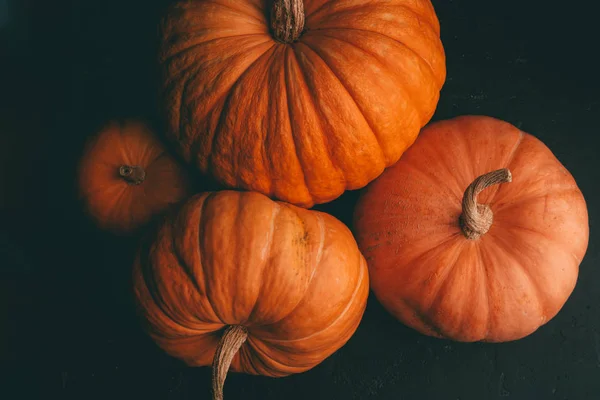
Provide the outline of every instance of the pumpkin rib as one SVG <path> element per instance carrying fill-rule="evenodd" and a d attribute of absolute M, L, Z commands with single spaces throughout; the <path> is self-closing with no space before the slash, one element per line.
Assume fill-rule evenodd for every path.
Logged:
<path fill-rule="evenodd" d="M 265 340 L 257 337 L 252 337 L 252 343 L 251 350 L 260 357 L 258 357 L 268 370 L 276 371 L 272 366 L 267 365 L 266 361 L 276 365 L 277 367 L 281 366 L 285 368 L 278 368 L 286 370 L 290 369 L 300 372 L 312 366 L 312 363 L 307 363 L 301 366 L 296 366 L 290 365 L 274 358 L 268 355 L 262 347 L 257 345 L 256 342 L 262 342 L 265 347 L 269 347 Z"/>
<path fill-rule="evenodd" d="M 351 100 L 353 101 L 363 118 L 375 140 L 382 155 L 384 154 L 383 149 L 379 141 L 379 139 L 372 126 L 372 122 L 368 120 L 364 113 L 362 109 L 349 90 L 346 85 L 327 62 L 316 49 L 309 45 L 305 42 L 302 44 L 312 51 L 324 64 L 330 71 L 340 84 Z M 344 181 L 348 182 L 347 177 Z M 349 188 L 346 184 L 347 190 Z"/>
<path fill-rule="evenodd" d="M 444 164 L 444 167 L 447 171 L 442 171 L 438 174 L 433 174 L 429 172 L 431 171 L 426 171 L 414 164 L 407 158 L 403 158 L 400 162 L 402 162 L 402 167 L 411 169 L 413 173 L 417 172 L 416 173 L 422 176 L 426 179 L 436 184 L 437 188 L 444 191 L 448 195 L 452 197 L 452 200 L 457 202 L 460 204 L 462 201 L 462 193 L 459 195 L 448 183 L 450 182 L 447 180 L 442 180 L 441 176 L 448 176 L 443 174 L 450 170 Z M 439 160 L 439 153 L 435 152 Z"/>
<path fill-rule="evenodd" d="M 290 70 L 289 72 L 288 63 L 284 63 L 282 70 L 286 89 L 285 93 L 286 97 L 288 119 L 290 124 L 290 132 L 294 149 L 294 153 L 298 161 L 305 186 L 307 190 L 307 195 L 311 204 L 315 201 L 311 192 L 306 174 L 303 170 L 308 167 L 303 163 L 302 158 L 299 153 L 298 146 L 297 130 L 294 129 L 294 123 L 291 121 L 293 110 L 291 103 L 291 96 L 289 78 Z M 285 54 L 286 60 L 289 56 L 299 67 L 296 57 L 295 52 L 288 47 L 285 47 Z"/>
<path fill-rule="evenodd" d="M 515 258 L 509 250 L 510 246 L 498 235 L 496 235 L 492 232 L 488 232 L 487 234 L 494 239 L 494 243 L 496 244 L 497 248 L 501 250 L 504 256 L 511 260 L 514 264 L 518 266 L 519 268 L 527 278 L 536 296 L 534 296 L 537 300 L 538 306 L 541 312 L 544 319 L 546 319 L 548 313 L 544 304 L 540 300 L 544 292 L 539 286 L 531 274 L 528 268 Z"/>
<path fill-rule="evenodd" d="M 274 240 L 276 221 L 281 211 L 281 204 L 275 203 L 276 205 L 273 210 L 270 229 L 268 236 L 268 242 L 266 254 L 271 254 L 273 246 Z M 264 285 L 264 277 L 265 271 L 268 265 L 272 260 L 270 256 L 266 258 L 265 263 L 262 267 L 260 277 L 259 279 L 261 283 L 258 292 L 257 298 L 253 307 L 246 320 L 243 324 L 247 324 L 248 320 L 252 319 L 256 310 L 257 305 L 259 304 L 259 300 L 260 294 Z"/>
<path fill-rule="evenodd" d="M 174 317 L 172 312 L 167 305 L 167 303 L 158 289 L 160 285 L 158 283 L 156 274 L 154 273 L 154 269 L 147 263 L 140 263 L 140 272 L 144 281 L 144 285 L 153 301 L 162 316 L 173 325 L 180 326 L 190 329 L 181 325 Z M 150 258 L 156 250 L 152 245 L 149 250 L 150 254 L 147 258 Z M 144 265 L 148 265 L 146 272 L 142 272 Z M 157 314 L 155 318 L 160 318 Z"/>
<path fill-rule="evenodd" d="M 178 117 L 178 132 L 174 132 L 180 139 L 185 131 L 182 126 L 186 118 L 182 117 L 188 114 L 187 109 L 196 102 L 198 98 L 202 96 L 203 92 L 198 93 L 190 98 L 186 99 L 187 92 L 190 84 L 196 79 L 203 69 L 202 63 L 195 63 L 196 71 L 186 79 L 178 79 L 183 82 L 183 86 L 179 94 L 175 95 L 175 100 L 179 103 L 174 106 L 179 109 Z M 228 98 L 232 95 L 232 89 L 246 72 L 250 68 L 262 57 L 274 47 L 274 43 L 261 53 L 244 69 L 240 70 L 240 75 L 233 79 L 232 83 L 225 88 L 222 88 L 222 95 L 210 96 L 214 99 L 212 104 L 203 104 L 203 108 L 207 114 L 213 111 L 214 107 L 224 99 L 226 104 Z M 264 41 L 244 49 L 248 52 L 253 52 L 259 47 L 263 45 L 269 41 Z M 214 143 L 214 139 L 218 125 L 213 134 L 212 146 L 206 151 L 211 155 Z M 200 141 L 197 138 L 192 141 L 197 143 Z M 235 58 L 240 55 L 236 52 L 236 56 L 229 58 Z M 173 91 L 173 89 L 165 89 L 165 91 Z M 218 117 L 220 121 L 222 116 Z M 224 104 L 221 113 L 223 112 Z"/>
<path fill-rule="evenodd" d="M 261 24 L 265 24 L 266 20 L 267 19 L 261 19 L 254 16 L 245 12 L 246 11 L 239 10 L 234 8 L 229 5 L 226 5 L 216 0 L 207 0 L 207 3 L 217 5 L 224 8 L 241 14 L 241 16 L 251 17 L 251 19 L 256 21 Z M 232 3 L 237 4 L 238 2 L 234 2 Z M 242 3 L 245 4 L 247 3 L 241 2 L 238 3 Z M 264 11 L 262 10 L 256 10 L 259 11 Z"/>
<path fill-rule="evenodd" d="M 240 80 L 250 71 L 252 67 L 275 48 L 277 44 L 273 43 L 265 52 L 261 54 L 252 62 L 248 66 L 233 83 L 225 94 L 225 100 L 223 106 L 220 111 L 218 121 L 214 130 L 211 141 L 211 145 L 208 151 L 208 159 L 207 164 L 209 167 L 214 165 L 213 159 L 215 156 L 214 148 L 218 138 L 223 129 L 223 124 L 227 117 L 228 113 L 232 111 L 227 107 L 230 102 L 235 91 L 235 87 L 239 84 Z M 238 165 L 232 165 L 232 170 L 236 169 Z M 239 175 L 235 179 L 240 180 Z M 195 142 L 199 142 L 197 138 Z"/>
<path fill-rule="evenodd" d="M 525 135 L 522 130 L 521 132 L 519 129 L 519 137 L 513 148 L 509 154 L 504 168 L 510 169 L 515 158 L 517 154 L 519 148 L 523 141 L 525 137 Z M 495 185 L 499 188 L 501 187 L 497 185 Z"/>
<path fill-rule="evenodd" d="M 476 246 L 478 254 L 477 262 L 479 263 L 482 270 L 482 275 L 484 278 L 484 284 L 488 309 L 487 316 L 486 328 L 486 332 L 483 338 L 488 338 L 492 328 L 492 315 L 493 309 L 492 305 L 491 290 L 490 288 L 491 280 L 489 276 L 489 273 L 484 263 L 480 261 L 484 258 L 483 257 L 481 248 L 478 245 Z"/>
<path fill-rule="evenodd" d="M 342 186 L 346 188 L 347 184 L 347 180 L 344 173 L 339 165 L 336 161 L 334 157 L 331 144 L 328 136 L 324 128 L 323 123 L 321 118 L 317 118 L 316 120 L 320 127 L 321 135 L 326 151 L 328 157 L 332 165 L 337 171 L 343 182 Z M 313 92 L 307 82 L 308 78 L 307 79 L 306 73 L 300 64 L 298 60 L 297 53 L 295 58 L 299 68 L 300 73 L 299 77 L 302 78 L 302 84 L 304 84 L 308 90 L 309 98 L 312 103 L 314 112 L 320 115 L 322 115 L 321 111 L 317 105 L 315 100 L 315 96 Z M 294 52 L 301 51 L 298 46 L 294 46 Z M 298 44 L 302 44 L 300 41 Z"/>
<path fill-rule="evenodd" d="M 272 326 L 279 323 L 292 314 L 293 314 L 302 303 L 311 286 L 313 280 L 319 267 L 322 255 L 324 249 L 325 235 L 325 225 L 323 220 L 320 215 L 316 216 L 320 229 L 320 236 L 319 247 L 315 261 L 315 265 L 307 282 L 305 290 L 302 296 L 299 296 L 299 301 L 291 310 L 288 314 L 275 321 L 268 324 L 261 325 L 261 328 L 264 327 Z M 286 203 L 279 203 L 292 211 L 300 219 L 302 219 L 297 210 L 292 207 Z"/>
<path fill-rule="evenodd" d="M 501 211 L 504 213 L 514 207 L 521 206 L 529 202 L 537 200 L 541 197 L 545 196 L 545 194 L 536 194 L 534 195 L 526 196 L 518 199 L 517 201 L 507 202 L 503 203 L 495 208 L 495 212 L 499 212 Z M 577 186 L 565 185 L 563 187 L 557 188 L 550 193 L 553 195 L 563 195 L 571 192 L 579 194 L 580 190 Z"/>
<path fill-rule="evenodd" d="M 365 8 L 376 8 L 379 6 L 384 7 L 405 9 L 411 14 L 415 16 L 420 21 L 424 21 L 438 36 L 440 33 L 440 29 L 432 24 L 432 15 L 422 15 L 412 8 L 404 4 L 375 3 L 367 2 L 363 2 L 354 5 L 353 7 L 343 8 L 320 17 L 327 19 L 339 18 L 339 13 L 344 17 L 346 13 L 350 13 Z M 316 12 L 321 11 L 326 6 L 334 7 L 336 3 L 328 3 L 326 2 L 315 11 L 306 16 L 307 22 L 311 16 L 314 20 Z"/>
<path fill-rule="evenodd" d="M 539 231 L 523 226 L 515 224 L 511 224 L 511 226 L 509 227 L 504 226 L 504 229 L 508 229 L 508 230 L 512 229 L 519 230 L 519 229 L 527 232 L 535 234 L 539 236 L 545 240 L 555 245 L 564 245 L 566 244 L 561 242 L 556 239 L 557 238 L 552 238 L 548 236 L 541 231 Z M 557 249 L 561 246 L 556 246 Z"/>
<path fill-rule="evenodd" d="M 268 59 L 264 61 L 264 67 L 267 72 L 263 76 L 263 85 L 257 85 L 261 88 L 270 86 L 268 84 L 273 77 L 271 73 L 275 63 L 276 57 L 283 47 L 275 43 L 263 56 L 268 53 Z M 263 131 L 261 139 L 263 146 L 261 146 L 261 152 L 262 164 L 265 170 L 265 176 L 269 177 L 272 170 L 274 169 L 270 159 L 267 155 L 264 143 L 269 135 L 270 131 L 269 129 L 260 130 Z M 262 55 L 256 62 L 249 66 L 231 88 L 231 94 L 233 94 L 238 86 L 242 86 L 242 79 L 254 69 L 252 68 L 257 68 L 262 59 Z M 238 172 L 242 169 L 240 166 L 247 166 L 243 161 L 243 152 L 238 152 L 232 158 L 232 170 Z M 236 173 L 237 182 L 233 185 L 236 187 L 243 187 L 252 186 L 252 182 L 244 182 L 248 179 L 244 179 L 242 174 Z M 276 189 L 273 179 L 267 179 L 269 189 L 264 191 L 267 193 L 274 193 Z M 251 176 L 255 177 L 259 172 L 251 165 L 248 169 L 252 172 Z M 236 140 L 241 136 L 237 135 L 233 139 L 232 147 L 236 149 Z M 229 116 L 233 107 L 229 107 L 227 114 Z M 272 103 L 269 103 L 266 108 L 268 108 Z M 252 93 L 256 96 L 256 90 Z M 281 80 L 281 75 L 277 77 Z"/>
<path fill-rule="evenodd" d="M 321 33 L 329 30 L 334 31 L 351 31 L 358 32 L 364 34 L 371 34 L 380 36 L 395 43 L 396 44 L 402 46 L 408 50 L 416 56 L 415 58 L 418 59 L 420 64 L 424 64 L 427 68 L 426 68 L 436 84 L 437 87 L 439 84 L 436 72 L 433 67 L 426 58 L 421 55 L 414 49 L 409 46 L 405 43 L 393 38 L 390 36 L 380 32 L 357 28 L 328 27 L 326 28 L 316 28 L 312 31 L 317 31 Z M 357 45 L 352 43 L 348 42 L 356 47 L 358 47 Z M 360 48 L 362 50 L 366 52 L 366 49 Z M 337 36 L 336 39 L 341 40 Z M 369 54 L 373 55 L 370 51 Z"/>
<path fill-rule="evenodd" d="M 456 251 L 456 256 L 451 263 L 444 267 L 443 272 L 443 278 L 440 279 L 439 285 L 436 289 L 427 308 L 429 308 L 422 314 L 431 314 L 433 309 L 436 304 L 441 293 L 448 283 L 448 278 L 452 273 L 455 269 L 457 265 L 463 250 L 464 244 L 460 243 L 456 243 L 451 246 L 456 246 L 455 253 Z M 426 255 L 430 252 L 426 251 L 424 255 Z M 444 332 L 444 336 L 447 336 Z"/>
<path fill-rule="evenodd" d="M 361 286 L 367 274 L 366 272 L 363 272 L 363 268 L 360 268 L 360 274 L 354 290 L 341 313 L 336 316 L 336 317 L 330 324 L 319 331 L 311 333 L 311 334 L 305 337 L 293 339 L 283 339 L 265 338 L 261 338 L 261 341 L 267 342 L 282 343 L 292 343 L 310 339 L 315 336 L 322 333 L 328 329 L 334 326 L 337 322 L 341 320 L 352 307 L 355 303 L 354 302 L 358 295 L 362 286 Z M 288 315 L 289 317 L 293 312 Z M 361 263 L 362 266 L 362 260 Z"/>
<path fill-rule="evenodd" d="M 215 156 L 215 145 L 222 130 L 222 127 L 227 117 L 228 112 L 231 112 L 228 108 L 229 103 L 230 103 L 236 87 L 247 72 L 264 56 L 273 49 L 274 45 L 268 48 L 265 52 L 260 54 L 256 59 L 249 64 L 233 82 L 228 89 L 224 90 L 223 96 L 224 100 L 219 100 L 214 104 L 223 102 L 223 103 L 219 111 L 219 116 L 216 125 L 212 131 L 212 138 L 208 141 L 211 143 L 209 149 L 206 151 L 207 155 L 207 160 L 205 164 L 207 169 L 212 169 L 214 164 L 213 160 Z M 194 141 L 196 146 L 201 145 L 200 141 L 197 137 Z M 195 152 L 197 161 L 200 157 L 200 152 Z M 182 122 L 183 118 L 180 118 L 180 123 Z M 207 110 L 211 109 L 208 106 Z"/>
<path fill-rule="evenodd" d="M 380 33 L 354 28 L 329 28 L 325 29 L 320 29 L 321 35 L 326 37 L 346 43 L 368 55 L 387 71 L 393 74 L 393 72 L 389 65 L 380 60 L 380 56 L 374 53 L 369 49 L 363 47 L 356 43 L 351 42 L 345 39 L 326 33 L 326 31 L 351 31 L 369 33 L 383 37 L 387 40 L 391 40 L 395 44 L 407 49 L 411 53 L 415 54 L 419 64 L 424 64 L 427 66 L 426 70 L 431 73 L 429 79 L 436 79 L 433 69 L 422 57 L 409 47 L 403 43 L 393 39 L 386 35 Z M 417 97 L 414 91 L 407 89 L 405 85 L 398 85 L 398 89 L 402 92 L 405 98 L 412 98 Z M 423 126 L 422 122 L 426 119 L 428 111 L 424 110 L 420 111 L 413 106 L 412 109 L 419 118 L 418 126 Z M 410 147 L 412 143 L 406 142 L 406 148 Z M 416 134 L 412 139 L 413 142 L 417 138 Z M 409 106 L 413 103 L 407 102 L 407 106 Z M 382 140 L 377 138 L 379 144 Z M 437 89 L 432 91 L 437 94 Z"/>
<path fill-rule="evenodd" d="M 107 218 L 108 220 L 112 220 L 123 208 L 121 203 L 122 203 L 125 196 L 126 191 L 126 187 L 121 187 L 118 194 L 113 198 L 113 207 L 112 211 L 108 214 Z"/>
<path fill-rule="evenodd" d="M 456 240 L 457 237 L 462 234 L 458 231 L 451 234 L 445 239 L 439 243 L 434 244 L 431 248 L 438 248 L 442 246 L 447 246 L 451 241 Z M 404 264 L 408 265 L 413 264 L 420 260 L 423 257 L 427 255 L 427 253 L 431 251 L 430 249 L 426 249 L 419 254 L 415 256 L 408 262 Z M 376 266 L 378 271 L 383 271 L 388 270 L 394 267 L 394 262 L 397 261 L 393 258 L 386 258 L 389 264 L 385 269 L 380 265 Z M 429 239 L 425 236 L 418 239 L 419 241 Z M 415 242 L 411 242 L 411 246 L 415 246 Z"/>
<path fill-rule="evenodd" d="M 204 228 L 207 224 L 206 223 L 206 206 L 209 199 L 216 197 L 218 192 L 211 192 L 204 196 L 203 197 L 203 201 L 200 207 L 201 208 L 200 215 L 198 240 L 198 244 L 197 248 L 199 253 L 200 267 L 199 269 L 203 272 L 203 282 L 206 283 L 207 282 L 205 270 L 203 266 L 204 262 L 204 258 L 201 255 L 206 253 L 202 251 L 203 243 L 201 238 L 205 236 L 205 232 Z M 203 293 L 207 300 L 211 308 L 213 313 L 216 317 L 221 323 L 225 324 L 225 323 L 222 317 L 217 311 L 211 298 L 208 290 L 204 290 Z"/>
<path fill-rule="evenodd" d="M 195 43 L 184 49 L 174 53 L 159 61 L 165 64 L 170 62 L 177 57 L 181 57 L 187 53 L 197 49 L 197 47 L 209 44 L 213 42 L 233 39 L 238 40 L 242 37 L 255 36 L 265 36 L 265 33 L 248 33 L 244 34 L 234 35 L 213 38 L 208 40 Z M 177 72 L 172 74 L 163 84 L 163 86 L 167 86 L 171 84 L 184 73 L 194 68 L 201 68 L 202 66 L 192 60 L 187 66 L 180 69 Z M 272 39 L 266 38 L 264 42 L 261 42 L 254 47 L 268 43 Z"/>

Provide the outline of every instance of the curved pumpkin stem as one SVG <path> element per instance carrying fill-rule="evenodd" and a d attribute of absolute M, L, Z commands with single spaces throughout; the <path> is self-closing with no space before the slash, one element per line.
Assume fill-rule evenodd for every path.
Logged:
<path fill-rule="evenodd" d="M 228 370 L 235 355 L 247 339 L 248 335 L 247 329 L 240 325 L 232 325 L 226 329 L 216 349 L 212 365 L 212 378 L 213 400 L 223 400 L 223 389 Z"/>
<path fill-rule="evenodd" d="M 493 222 L 493 213 L 489 206 L 476 203 L 478 194 L 488 187 L 496 184 L 512 182 L 512 174 L 508 169 L 504 168 L 487 173 L 476 178 L 467 188 L 464 193 L 462 203 L 462 213 L 459 219 L 460 225 L 463 233 L 467 239 L 473 240 L 477 239 L 489 230 Z"/>
<path fill-rule="evenodd" d="M 145 170 L 140 166 L 136 166 L 122 165 L 119 169 L 119 176 L 129 183 L 134 185 L 138 185 L 142 183 L 145 179 L 146 175 Z"/>
<path fill-rule="evenodd" d="M 305 21 L 305 17 L 303 0 L 273 0 L 270 19 L 273 36 L 277 41 L 284 43 L 291 43 L 299 38 L 304 28 Z"/>

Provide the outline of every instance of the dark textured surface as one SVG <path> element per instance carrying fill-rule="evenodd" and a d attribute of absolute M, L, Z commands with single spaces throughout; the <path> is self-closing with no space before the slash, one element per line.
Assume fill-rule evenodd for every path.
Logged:
<path fill-rule="evenodd" d="M 71 5 L 62 1 L 0 0 L 1 58 L 0 88 L 3 126 L 28 121 L 17 134 L 26 134 L 33 151 L 22 156 L 29 167 L 22 186 L 27 198 L 10 210 L 0 210 L 3 244 L 0 248 L 0 331 L 0 399 L 209 399 L 210 369 L 190 369 L 162 354 L 139 329 L 128 298 L 128 276 L 133 240 L 118 240 L 94 231 L 82 216 L 73 195 L 74 165 L 86 137 L 108 118 L 140 115 L 156 121 L 154 71 L 156 23 L 167 0 L 80 0 Z M 225 394 L 227 399 L 474 399 L 549 399 L 590 400 L 600 398 L 600 297 L 599 242 L 595 230 L 600 210 L 598 126 L 596 121 L 600 111 L 597 51 L 598 35 L 594 9 L 563 2 L 527 1 L 435 0 L 447 55 L 448 76 L 434 120 L 465 114 L 485 114 L 506 120 L 543 140 L 574 175 L 588 202 L 591 231 L 590 243 L 574 293 L 558 316 L 527 339 L 505 344 L 460 344 L 421 336 L 392 319 L 372 297 L 363 321 L 351 342 L 319 366 L 306 373 L 282 379 L 232 375 L 226 381 Z M 348 193 L 332 203 L 319 207 L 349 224 L 357 193 Z"/>

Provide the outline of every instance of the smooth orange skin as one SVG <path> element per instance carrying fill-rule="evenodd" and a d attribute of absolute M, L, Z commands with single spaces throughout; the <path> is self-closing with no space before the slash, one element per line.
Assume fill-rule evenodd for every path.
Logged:
<path fill-rule="evenodd" d="M 88 141 L 81 159 L 78 172 L 78 190 L 85 209 L 96 225 L 102 229 L 118 234 L 131 234 L 149 223 L 151 219 L 164 212 L 173 204 L 180 202 L 190 194 L 191 188 L 186 172 L 168 152 L 146 123 L 141 121 L 130 120 L 122 123 L 110 122 L 96 135 Z M 140 185 L 131 185 L 119 176 L 118 172 L 121 165 L 140 165 L 146 172 L 146 179 Z"/>
<path fill-rule="evenodd" d="M 373 291 L 385 308 L 402 322 L 424 334 L 466 342 L 475 341 L 501 342 L 515 340 L 529 335 L 556 315 L 574 290 L 580 264 L 587 250 L 589 230 L 586 202 L 573 177 L 540 140 L 503 121 L 483 116 L 465 116 L 431 124 L 424 129 L 415 143 L 394 166 L 387 170 L 364 190 L 355 210 L 354 227 L 359 246 L 367 259 Z M 510 168 L 513 181 L 483 190 L 478 199 L 479 204 L 489 204 L 494 214 L 492 228 L 477 240 L 467 240 L 459 228 L 463 191 L 477 176 L 501 168 Z"/>
<path fill-rule="evenodd" d="M 133 275 L 135 297 L 141 314 L 150 335 L 163 350 L 191 366 L 210 366 L 225 325 L 242 325 L 248 328 L 249 337 L 233 360 L 231 370 L 240 372 L 277 377 L 305 371 L 318 364 L 345 344 L 355 331 L 363 315 L 369 291 L 368 273 L 366 263 L 349 229 L 332 216 L 273 201 L 263 195 L 253 192 L 223 191 L 196 195 L 170 216 L 140 248 Z"/>
<path fill-rule="evenodd" d="M 233 2 L 206 0 L 180 2 L 171 8 L 162 25 L 162 41 L 160 60 L 163 71 L 162 88 L 169 138 L 177 145 L 183 157 L 227 187 L 251 190 L 304 207 L 333 200 L 346 190 L 362 188 L 399 159 L 434 113 L 446 75 L 444 50 L 441 42 L 439 21 L 429 0 L 347 1 L 305 0 L 306 30 L 293 45 L 276 42 L 269 32 L 269 2 L 262 0 L 241 0 Z"/>

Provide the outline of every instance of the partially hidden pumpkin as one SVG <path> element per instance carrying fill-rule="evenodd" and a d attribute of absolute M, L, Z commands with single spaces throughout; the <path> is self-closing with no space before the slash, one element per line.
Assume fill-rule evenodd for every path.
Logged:
<path fill-rule="evenodd" d="M 187 174 L 180 164 L 171 156 L 147 123 L 139 120 L 132 119 L 121 122 L 112 121 L 87 142 L 80 163 L 78 173 L 78 191 L 84 207 L 88 214 L 100 228 L 119 234 L 126 234 L 134 232 L 148 223 L 152 218 L 163 213 L 168 207 L 181 201 L 189 195 L 191 188 Z"/>
<path fill-rule="evenodd" d="M 437 16 L 430 0 L 355 0 L 337 1 L 315 0 L 242 0 L 231 2 L 216 0 L 180 1 L 169 10 L 161 27 L 162 96 L 169 137 L 185 159 L 227 187 L 256 191 L 304 207 L 333 200 L 347 189 L 361 188 L 398 160 L 433 114 L 446 76 L 445 59 Z"/>
<path fill-rule="evenodd" d="M 530 334 L 557 314 L 573 291 L 577 281 L 579 266 L 586 252 L 589 232 L 586 202 L 573 177 L 541 141 L 506 122 L 486 116 L 462 116 L 428 125 L 396 165 L 387 170 L 364 190 L 355 209 L 354 228 L 359 246 L 368 262 L 373 292 L 385 308 L 405 324 L 427 335 L 462 341 L 502 342 L 519 339 Z"/>
<path fill-rule="evenodd" d="M 233 371 L 277 377 L 305 371 L 320 363 L 346 343 L 355 331 L 363 315 L 369 290 L 368 270 L 349 228 L 329 214 L 302 209 L 286 203 L 273 201 L 261 194 L 253 192 L 222 191 L 195 195 L 165 220 L 141 245 L 133 275 L 135 298 L 148 333 L 164 351 L 192 366 L 213 365 L 214 398 L 221 398 L 223 385 L 229 364 Z"/>

